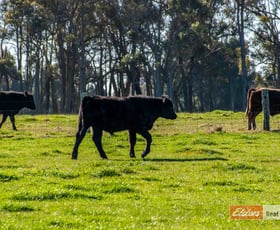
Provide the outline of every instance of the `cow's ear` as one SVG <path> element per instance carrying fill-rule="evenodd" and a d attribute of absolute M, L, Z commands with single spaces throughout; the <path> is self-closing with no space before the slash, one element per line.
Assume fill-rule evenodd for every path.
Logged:
<path fill-rule="evenodd" d="M 24 91 L 24 96 L 28 96 L 28 92 L 26 91 Z"/>
<path fill-rule="evenodd" d="M 166 95 L 165 97 L 163 94 L 162 99 L 162 100 L 164 104 L 167 100 L 168 99 Z"/>

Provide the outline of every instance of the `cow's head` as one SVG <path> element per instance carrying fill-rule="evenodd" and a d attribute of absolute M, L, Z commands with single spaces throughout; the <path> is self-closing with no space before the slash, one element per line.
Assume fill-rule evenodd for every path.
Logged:
<path fill-rule="evenodd" d="M 30 109 L 35 110 L 36 108 L 34 101 L 33 95 L 28 93 L 28 92 L 25 91 L 24 93 L 25 101 L 25 107 L 26 107 Z"/>
<path fill-rule="evenodd" d="M 162 96 L 162 104 L 163 102 L 162 112 L 161 116 L 164 118 L 171 119 L 176 119 L 177 117 L 176 113 L 174 111 L 173 105 L 171 100 L 166 97 L 167 96 Z"/>

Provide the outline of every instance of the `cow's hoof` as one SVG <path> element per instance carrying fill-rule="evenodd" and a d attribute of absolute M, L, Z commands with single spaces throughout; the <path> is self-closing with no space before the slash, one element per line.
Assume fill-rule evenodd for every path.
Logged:
<path fill-rule="evenodd" d="M 77 156 L 72 156 L 72 160 L 77 160 Z"/>
<path fill-rule="evenodd" d="M 148 153 L 144 153 L 140 156 L 143 158 L 145 158 L 147 154 Z"/>
<path fill-rule="evenodd" d="M 129 154 L 130 158 L 135 158 L 136 156 L 135 155 L 135 151 L 134 150 L 130 150 Z"/>

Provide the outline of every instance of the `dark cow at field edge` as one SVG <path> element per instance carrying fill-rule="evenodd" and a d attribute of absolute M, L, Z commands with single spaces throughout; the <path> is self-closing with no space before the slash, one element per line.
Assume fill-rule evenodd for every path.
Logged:
<path fill-rule="evenodd" d="M 98 149 L 100 156 L 104 159 L 108 159 L 103 149 L 101 139 L 102 141 L 102 134 L 103 130 L 112 134 L 118 131 L 128 130 L 129 134 L 130 150 L 130 157 L 135 157 L 134 147 L 136 143 L 136 135 L 137 133 L 143 136 L 146 140 L 146 147 L 142 154 L 143 159 L 149 152 L 152 140 L 151 134 L 148 132 L 153 126 L 156 119 L 160 117 L 168 119 L 176 119 L 177 115 L 175 114 L 171 100 L 166 97 L 147 97 L 135 96 L 122 98 L 94 96 L 92 97 L 88 96 L 84 97 L 80 107 L 78 130 L 76 134 L 76 140 L 72 154 L 72 159 L 77 159 L 79 146 L 85 135 L 89 127 L 93 127 L 93 134 L 92 139 Z"/>
<path fill-rule="evenodd" d="M 248 118 L 248 130 L 251 130 L 253 126 L 254 131 L 256 128 L 256 120 L 255 122 L 256 117 L 262 110 L 262 90 L 265 88 L 253 88 L 248 90 L 247 97 L 247 102 L 246 115 Z M 266 88 L 268 90 L 269 98 L 270 115 L 272 116 L 280 113 L 280 90 L 278 89 Z"/>
<path fill-rule="evenodd" d="M 0 129 L 5 121 L 6 121 L 7 117 L 9 117 L 11 121 L 14 130 L 17 130 L 15 123 L 15 117 L 14 117 L 21 109 L 25 107 L 33 110 L 36 109 L 33 97 L 33 95 L 28 93 L 29 92 L 22 92 L 4 91 L 0 91 L 0 113 L 3 114 L 1 123 L 0 124 Z"/>

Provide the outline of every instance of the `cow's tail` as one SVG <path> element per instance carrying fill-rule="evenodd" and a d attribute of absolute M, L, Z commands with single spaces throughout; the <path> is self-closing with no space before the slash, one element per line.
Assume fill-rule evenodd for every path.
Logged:
<path fill-rule="evenodd" d="M 245 114 L 246 117 L 248 117 L 248 114 L 251 109 L 251 97 L 252 93 L 256 91 L 256 88 L 252 88 L 248 90 L 247 97 L 247 104 Z"/>
<path fill-rule="evenodd" d="M 80 132 L 84 126 L 84 111 L 90 102 L 90 98 L 89 96 L 85 96 L 83 99 L 79 109 L 79 115 L 78 126 Z"/>

